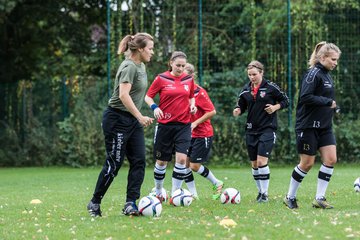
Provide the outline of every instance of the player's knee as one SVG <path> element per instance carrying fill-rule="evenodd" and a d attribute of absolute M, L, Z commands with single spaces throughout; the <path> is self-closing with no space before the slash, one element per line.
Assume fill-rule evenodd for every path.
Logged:
<path fill-rule="evenodd" d="M 311 167 L 312 168 L 314 164 L 314 162 L 303 162 L 299 164 L 300 169 L 302 169 L 302 170 L 307 172 L 310 171 Z"/>
<path fill-rule="evenodd" d="M 156 164 L 160 166 L 167 166 L 167 162 L 166 161 L 156 160 Z"/>
<path fill-rule="evenodd" d="M 199 164 L 190 163 L 190 166 L 191 170 L 197 172 L 199 169 L 201 165 Z"/>
<path fill-rule="evenodd" d="M 177 158 L 176 163 L 183 165 L 187 166 L 186 165 L 186 160 L 182 159 L 178 159 Z"/>
<path fill-rule="evenodd" d="M 260 158 L 262 159 L 257 159 L 257 167 L 259 167 L 264 166 L 268 164 L 268 159 L 266 159 Z"/>
<path fill-rule="evenodd" d="M 180 155 L 176 157 L 176 163 L 184 165 L 186 165 L 186 157 Z"/>
<path fill-rule="evenodd" d="M 337 160 L 337 158 L 329 158 L 331 159 L 327 159 L 323 161 L 323 164 L 327 166 L 334 166 L 336 164 Z"/>

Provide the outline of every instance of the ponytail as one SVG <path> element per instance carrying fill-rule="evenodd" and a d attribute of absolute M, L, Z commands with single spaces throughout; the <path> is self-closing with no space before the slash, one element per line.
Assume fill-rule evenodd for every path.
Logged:
<path fill-rule="evenodd" d="M 127 51 L 128 49 L 128 44 L 134 37 L 131 35 L 126 35 L 121 41 L 118 47 L 118 51 L 117 52 L 119 55 Z"/>
<path fill-rule="evenodd" d="M 328 43 L 325 41 L 321 41 L 323 42 L 319 42 L 315 47 L 312 53 L 308 63 L 310 68 L 320 61 L 320 58 L 324 56 L 328 56 L 330 51 L 334 51 L 340 54 L 342 54 L 341 53 L 340 49 L 334 44 L 332 43 Z"/>
<path fill-rule="evenodd" d="M 128 51 L 134 52 L 139 49 L 141 48 L 145 48 L 147 44 L 148 41 L 153 41 L 153 37 L 150 34 L 146 33 L 138 33 L 134 35 L 126 35 L 121 41 L 118 47 L 118 51 L 117 52 L 120 56 L 120 54 L 125 53 L 126 56 Z"/>

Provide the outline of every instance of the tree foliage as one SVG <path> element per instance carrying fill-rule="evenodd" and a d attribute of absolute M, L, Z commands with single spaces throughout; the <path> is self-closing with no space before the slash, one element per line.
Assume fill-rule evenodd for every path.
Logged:
<path fill-rule="evenodd" d="M 236 119 L 231 116 L 238 92 L 247 80 L 244 67 L 253 59 L 259 59 L 266 66 L 265 77 L 277 83 L 284 90 L 292 95 L 292 104 L 296 104 L 299 84 L 315 43 L 324 40 L 336 43 L 342 50 L 339 68 L 334 73 L 337 91 L 337 100 L 342 110 L 341 121 L 335 121 L 338 138 L 339 158 L 356 162 L 360 155 L 354 143 L 359 136 L 351 129 L 358 124 L 359 90 L 356 86 L 360 65 L 356 64 L 359 57 L 358 43 L 360 3 L 356 0 L 324 0 L 303 2 L 296 0 L 291 1 L 291 70 L 292 85 L 288 83 L 288 21 L 286 1 L 236 0 L 217 1 L 213 0 L 202 1 L 201 29 L 199 33 L 200 10 L 197 1 L 129 0 L 110 0 L 110 29 L 107 28 L 107 0 L 70 0 L 47 1 L 43 0 L 0 0 L 1 49 L 0 54 L 0 165 L 68 165 L 76 167 L 101 164 L 104 156 L 103 138 L 100 125 L 102 112 L 106 105 L 108 96 L 107 75 L 107 30 L 110 30 L 110 46 L 111 78 L 114 78 L 118 65 L 124 57 L 116 55 L 118 43 L 124 35 L 147 31 L 155 37 L 155 57 L 147 66 L 150 83 L 157 74 L 167 70 L 167 63 L 172 50 L 182 50 L 188 55 L 188 61 L 203 69 L 198 74 L 216 106 L 218 113 L 213 120 L 215 135 L 212 162 L 218 164 L 235 164 L 248 161 L 243 139 L 245 118 Z M 274 151 L 274 159 L 280 162 L 288 162 L 296 158 L 293 130 L 289 125 L 287 111 L 282 111 L 279 115 L 280 119 L 279 140 Z M 145 130 L 148 161 L 151 165 L 152 138 L 154 129 L 149 128 Z M 144 114 L 152 114 L 148 109 L 143 109 Z M 200 41 L 203 48 L 197 47 Z M 352 124 L 342 124 L 348 121 Z"/>

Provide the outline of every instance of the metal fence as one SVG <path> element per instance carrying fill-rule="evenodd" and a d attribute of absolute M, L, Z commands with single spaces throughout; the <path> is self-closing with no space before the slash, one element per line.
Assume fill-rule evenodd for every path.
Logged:
<path fill-rule="evenodd" d="M 243 68 L 253 59 L 257 59 L 264 63 L 266 68 L 266 77 L 277 83 L 286 90 L 292 102 L 291 107 L 296 103 L 298 84 L 307 66 L 307 62 L 316 43 L 323 40 L 337 44 L 343 52 L 338 69 L 335 73 L 335 79 L 338 91 L 338 100 L 342 108 L 343 113 L 350 113 L 357 117 L 358 98 L 359 92 L 354 88 L 360 68 L 358 62 L 360 52 L 358 39 L 360 24 L 359 3 L 355 1 L 308 1 L 308 5 L 301 1 L 220 1 L 185 1 L 180 4 L 175 1 L 168 1 L 153 3 L 143 1 L 128 7 L 119 8 L 109 14 L 109 30 L 116 34 L 109 34 L 118 40 L 122 35 L 139 31 L 146 31 L 152 33 L 156 38 L 157 61 L 149 65 L 150 73 L 150 78 L 165 69 L 169 54 L 174 50 L 182 50 L 188 54 L 190 61 L 194 63 L 198 70 L 198 79 L 200 83 L 213 91 L 211 80 L 214 74 L 223 74 L 226 80 L 226 74 L 232 73 L 239 78 L 235 82 L 225 83 L 235 88 L 240 88 L 246 80 Z M 288 125 L 292 122 L 292 108 L 289 108 Z M 108 60 L 113 73 L 117 66 Z M 113 53 L 117 43 L 113 42 L 113 46 L 108 51 Z M 112 23 L 121 21 L 120 28 Z M 110 85 L 114 74 L 108 76 Z M 221 103 L 221 99 L 214 99 Z"/>
<path fill-rule="evenodd" d="M 358 117 L 359 98 L 360 92 L 356 86 L 359 81 L 357 77 L 359 73 L 360 42 L 357 38 L 360 33 L 360 3 L 356 1 L 289 1 L 220 1 L 200 1 L 185 1 L 180 4 L 175 1 L 159 2 L 159 5 L 143 4 L 140 12 L 134 5 L 131 10 L 132 18 L 127 11 L 119 11 L 113 12 L 113 19 L 122 19 L 122 29 L 115 29 L 119 35 L 140 31 L 148 31 L 156 36 L 156 43 L 157 61 L 149 65 L 150 79 L 156 74 L 164 70 L 170 53 L 175 50 L 181 50 L 187 53 L 189 57 L 189 61 L 195 64 L 198 70 L 198 80 L 200 84 L 206 87 L 216 106 L 218 114 L 213 120 L 216 130 L 216 137 L 218 141 L 214 148 L 215 155 L 225 158 L 232 158 L 239 151 L 246 151 L 237 145 L 241 141 L 234 133 L 244 134 L 239 127 L 243 125 L 243 120 L 238 122 L 230 117 L 239 90 L 248 81 L 245 71 L 245 67 L 251 60 L 256 59 L 265 64 L 265 77 L 278 84 L 288 95 L 290 99 L 290 107 L 283 113 L 279 114 L 279 121 L 280 129 L 284 129 L 281 143 L 284 147 L 274 151 L 281 155 L 287 155 L 289 160 L 295 156 L 294 138 L 292 131 L 295 119 L 295 108 L 297 100 L 299 86 L 302 76 L 308 67 L 307 63 L 315 45 L 321 41 L 333 42 L 340 47 L 342 54 L 338 68 L 332 73 L 335 81 L 337 94 L 337 102 L 340 106 L 342 116 L 336 120 L 339 124 L 343 119 L 354 120 Z M 340 154 L 340 158 L 351 158 L 346 156 Z M 341 144 L 338 145 L 341 152 Z"/>
<path fill-rule="evenodd" d="M 158 74 L 167 70 L 167 63 L 172 50 L 183 50 L 188 56 L 188 61 L 194 64 L 198 70 L 197 74 L 199 83 L 207 89 L 217 109 L 218 113 L 214 119 L 214 125 L 217 129 L 217 143 L 214 147 L 215 154 L 220 158 L 224 156 L 223 149 L 233 145 L 233 149 L 227 149 L 226 157 L 236 157 L 239 151 L 246 152 L 238 144 L 239 127 L 244 121 L 231 119 L 231 113 L 239 90 L 248 81 L 245 70 L 246 65 L 255 58 L 265 64 L 265 77 L 276 83 L 289 95 L 291 102 L 290 108 L 279 115 L 280 129 L 291 129 L 293 124 L 299 84 L 307 66 L 307 62 L 316 43 L 324 40 L 338 45 L 342 52 L 338 68 L 332 73 L 336 84 L 337 102 L 341 107 L 342 119 L 356 120 L 358 116 L 360 90 L 357 86 L 360 69 L 359 59 L 360 55 L 360 4 L 358 0 L 333 0 L 305 1 L 295 0 L 291 1 L 219 0 L 198 1 L 188 0 L 179 1 L 141 0 L 126 1 L 116 0 L 108 0 L 103 12 L 107 17 L 107 22 L 98 24 L 103 30 L 107 44 L 98 44 L 98 51 L 104 52 L 102 62 L 108 62 L 106 72 L 99 83 L 98 77 L 86 76 L 69 76 L 64 72 L 63 77 L 56 82 L 60 85 L 48 85 L 39 81 L 33 85 L 26 81 L 18 81 L 17 86 L 6 84 L 0 84 L 1 98 L 16 114 L 1 117 L 4 124 L 7 120 L 14 123 L 21 133 L 30 112 L 52 133 L 58 122 L 62 121 L 77 110 L 74 106 L 79 98 L 74 96 L 75 88 L 85 89 L 92 88 L 91 93 L 87 92 L 92 98 L 96 97 L 91 104 L 101 101 L 106 105 L 106 100 L 112 90 L 112 84 L 119 63 L 122 59 L 115 55 L 119 41 L 124 35 L 139 32 L 147 32 L 155 36 L 155 57 L 147 66 L 149 82 Z M 11 102 L 13 97 L 22 99 L 16 106 L 12 106 Z M 44 94 L 44 98 L 36 98 L 36 103 L 30 94 Z M 285 143 L 291 142 L 292 136 L 284 136 Z M 37 107 L 38 111 L 28 111 L 29 105 Z M 43 93 L 45 88 L 51 97 Z M 47 79 L 53 76 L 42 76 Z"/>

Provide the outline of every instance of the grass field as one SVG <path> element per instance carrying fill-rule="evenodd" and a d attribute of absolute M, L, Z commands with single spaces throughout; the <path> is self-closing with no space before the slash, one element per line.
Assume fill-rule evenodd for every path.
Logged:
<path fill-rule="evenodd" d="M 86 206 L 91 196 L 100 168 L 92 169 L 42 168 L 0 169 L 0 239 L 102 239 L 106 240 L 125 239 L 250 239 L 360 239 L 360 194 L 354 192 L 353 185 L 355 178 L 360 176 L 360 167 L 356 165 L 346 166 L 337 165 L 327 192 L 327 198 L 336 208 L 329 210 L 314 209 L 310 206 L 315 193 L 317 174 L 319 166 L 314 167 L 304 180 L 298 192 L 298 201 L 300 208 L 296 211 L 289 210 L 282 204 L 282 199 L 288 188 L 290 174 L 294 166 L 271 168 L 270 197 L 269 203 L 259 204 L 254 201 L 257 194 L 249 166 L 236 169 L 212 168 L 215 175 L 224 181 L 227 187 L 235 187 L 241 191 L 241 203 L 237 205 L 224 205 L 211 199 L 212 192 L 210 183 L 198 175 L 195 175 L 200 201 L 194 201 L 190 207 L 175 207 L 164 204 L 162 214 L 160 218 L 138 217 L 128 217 L 120 214 L 125 198 L 127 168 L 121 169 L 104 199 L 102 204 L 103 218 L 91 218 L 86 211 Z M 147 195 L 153 186 L 153 168 L 147 168 L 145 179 L 142 189 L 142 196 Z M 225 217 L 235 221 L 237 225 L 233 227 L 225 227 L 219 224 Z M 165 188 L 170 190 L 172 168 L 168 167 Z M 42 200 L 41 204 L 29 204 L 32 199 Z"/>

